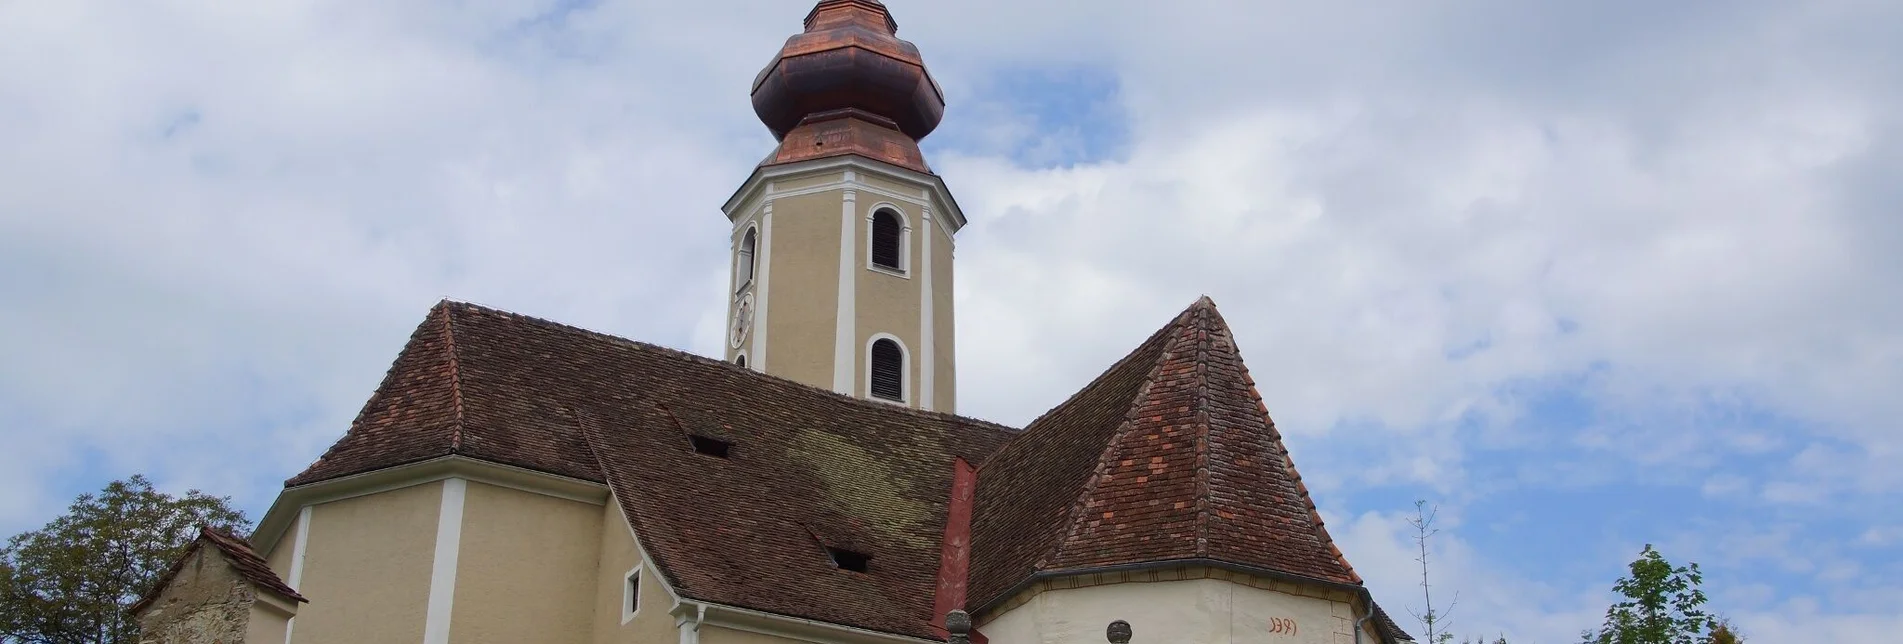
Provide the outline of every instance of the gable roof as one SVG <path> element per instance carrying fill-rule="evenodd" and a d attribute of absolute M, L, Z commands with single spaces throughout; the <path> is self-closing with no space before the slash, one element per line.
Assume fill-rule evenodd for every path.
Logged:
<path fill-rule="evenodd" d="M 533 318 L 467 304 L 443 302 L 431 311 L 349 432 L 290 486 L 455 454 L 608 484 L 654 564 L 685 598 L 912 636 L 927 637 L 955 460 L 977 461 L 1007 441 L 1012 429 L 976 420 L 851 398 L 718 361 Z M 871 554 L 868 573 L 839 570 L 832 565 L 827 546 Z M 687 438 L 695 433 L 733 443 L 726 459 L 696 454 Z"/>
<path fill-rule="evenodd" d="M 1338 585 L 1358 585 L 1362 582 L 1332 542 L 1243 364 L 1232 334 L 1211 300 L 1205 296 L 1079 393 L 1028 426 L 1022 435 L 981 466 L 974 517 L 972 599 L 976 608 L 993 604 L 1039 573 L 1183 560 L 1223 562 Z"/>
<path fill-rule="evenodd" d="M 224 559 L 240 577 L 258 587 L 295 602 L 308 601 L 277 576 L 262 557 L 258 556 L 248 543 L 240 538 L 208 526 L 201 526 L 199 535 L 146 593 L 128 609 L 130 614 L 138 615 L 151 605 L 172 582 L 192 556 L 208 545 L 222 554 Z"/>

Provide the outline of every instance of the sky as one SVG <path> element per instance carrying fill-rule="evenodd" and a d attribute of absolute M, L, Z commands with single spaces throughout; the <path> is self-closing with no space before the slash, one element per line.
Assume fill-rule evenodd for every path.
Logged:
<path fill-rule="evenodd" d="M 1074 391 L 1204 293 L 1217 301 L 1337 541 L 1383 603 L 1400 618 L 1423 607 L 1407 520 L 1419 499 L 1441 508 L 1432 557 L 1436 598 L 1457 598 L 1455 633 L 1563 643 L 1600 621 L 1614 582 L 1646 543 L 1703 569 L 1712 604 L 1756 643 L 1888 640 L 1903 625 L 1903 233 L 1903 3 L 1879 0 L 1534 3 L 1482 0 L 1401 3 L 1180 0 L 889 0 L 903 37 L 918 44 L 949 100 L 945 123 L 923 146 L 971 220 L 956 240 L 960 413 L 1020 426 Z M 0 2 L 0 443 L 0 534 L 32 529 L 55 517 L 75 495 L 138 472 L 169 490 L 227 494 L 254 517 L 344 430 L 428 307 L 445 297 L 717 356 L 729 228 L 718 208 L 774 144 L 746 101 L 749 83 L 811 8 L 806 0 L 279 2 Z"/>

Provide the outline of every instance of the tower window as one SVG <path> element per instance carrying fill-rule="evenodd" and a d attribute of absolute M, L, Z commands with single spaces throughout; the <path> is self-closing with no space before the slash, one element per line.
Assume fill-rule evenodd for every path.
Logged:
<path fill-rule="evenodd" d="M 744 354 L 740 354 L 735 358 L 735 362 L 737 366 L 743 367 L 747 367 L 747 356 Z"/>
<path fill-rule="evenodd" d="M 757 228 L 749 227 L 736 253 L 735 276 L 736 291 L 743 290 L 750 284 L 755 275 L 755 265 L 754 260 L 757 248 Z"/>
<path fill-rule="evenodd" d="M 828 547 L 827 551 L 833 562 L 837 568 L 863 573 L 868 571 L 870 555 L 845 549 Z"/>
<path fill-rule="evenodd" d="M 890 210 L 881 209 L 873 215 L 871 229 L 871 261 L 874 266 L 895 271 L 904 271 L 903 261 L 904 223 L 898 214 Z"/>
<path fill-rule="evenodd" d="M 882 338 L 872 344 L 870 354 L 869 386 L 871 396 L 891 401 L 903 402 L 904 351 L 894 339 Z"/>

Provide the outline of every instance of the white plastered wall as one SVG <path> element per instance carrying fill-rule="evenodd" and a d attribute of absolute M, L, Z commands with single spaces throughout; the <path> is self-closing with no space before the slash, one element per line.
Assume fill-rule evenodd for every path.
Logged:
<path fill-rule="evenodd" d="M 1133 582 L 1070 588 L 1049 588 L 987 620 L 979 629 L 996 644 L 1094 644 L 1106 642 L 1105 629 L 1110 622 L 1120 619 L 1131 623 L 1134 635 L 1131 644 L 1353 644 L 1354 607 L 1349 602 L 1327 598 L 1341 593 L 1319 591 L 1299 594 L 1274 589 L 1275 584 L 1246 585 L 1217 577 L 1169 581 Z M 1363 644 L 1379 641 L 1364 635 Z"/>

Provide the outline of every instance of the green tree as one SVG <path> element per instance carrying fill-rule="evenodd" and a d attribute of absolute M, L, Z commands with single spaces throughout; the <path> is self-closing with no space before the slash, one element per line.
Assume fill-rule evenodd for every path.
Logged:
<path fill-rule="evenodd" d="M 249 530 L 250 521 L 224 497 L 212 497 L 193 489 L 179 498 L 156 491 L 144 476 L 137 475 L 111 483 L 98 493 L 80 495 L 64 514 L 38 530 L 14 535 L 0 551 L 0 644 L 133 644 L 139 628 L 126 609 L 153 585 L 196 536 L 201 524 L 241 533 Z"/>
<path fill-rule="evenodd" d="M 1614 590 L 1624 598 L 1608 609 L 1604 623 L 1597 632 L 1588 631 L 1583 634 L 1584 644 L 1702 644 L 1701 634 L 1715 626 L 1715 620 L 1701 609 L 1707 598 L 1700 588 L 1702 576 L 1696 563 L 1676 568 L 1648 543 L 1638 559 L 1629 564 L 1630 575 L 1615 583 Z"/>

